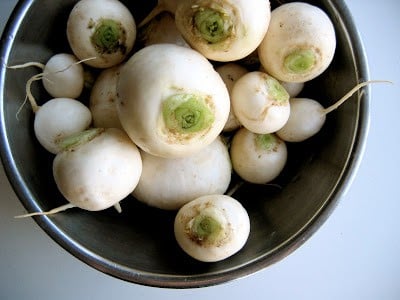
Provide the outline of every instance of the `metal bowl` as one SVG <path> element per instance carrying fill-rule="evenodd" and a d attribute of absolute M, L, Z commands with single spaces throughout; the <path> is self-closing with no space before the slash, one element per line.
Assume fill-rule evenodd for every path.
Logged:
<path fill-rule="evenodd" d="M 331 213 L 350 185 L 360 162 L 365 144 L 369 119 L 369 88 L 365 88 L 337 110 L 328 115 L 326 124 L 316 136 L 302 143 L 288 145 L 289 156 L 287 166 L 273 184 L 264 186 L 245 184 L 233 195 L 248 209 L 251 220 L 251 232 L 247 243 L 241 251 L 228 259 L 215 263 L 202 263 L 190 258 L 178 247 L 173 234 L 173 220 L 176 213 L 163 211 L 148 207 L 129 197 L 121 203 L 123 211 L 120 215 L 112 209 L 99 212 L 90 212 L 74 209 L 51 216 L 39 216 L 34 218 L 41 228 L 61 246 L 88 265 L 110 275 L 127 281 L 150 286 L 181 288 L 210 286 L 248 275 L 279 261 L 303 244 L 323 223 Z M 5 66 L 34 61 L 46 62 L 52 54 L 68 51 L 65 32 L 66 19 L 76 0 L 23 0 L 18 3 L 7 25 L 1 40 L 0 107 L 1 120 L 0 133 L 1 157 L 8 177 L 18 197 L 29 212 L 46 211 L 66 203 L 58 191 L 52 178 L 51 168 L 53 157 L 38 144 L 33 133 L 33 114 L 28 104 L 19 111 L 25 96 L 25 84 L 28 78 L 38 72 L 34 68 L 13 71 Z M 337 36 L 337 48 L 334 60 L 329 69 L 311 83 L 307 84 L 303 94 L 316 99 L 326 106 L 337 100 L 360 81 L 367 80 L 369 76 L 365 54 L 359 35 L 343 0 L 322 0 L 318 1 L 306 1 L 323 8 L 334 22 Z M 128 7 L 134 7 L 133 13 L 137 21 L 142 19 L 156 2 L 142 0 L 138 1 L 124 1 Z M 50 98 L 39 84 L 34 84 L 33 92 L 41 104 Z M 278 4 L 272 1 L 273 8 Z"/>

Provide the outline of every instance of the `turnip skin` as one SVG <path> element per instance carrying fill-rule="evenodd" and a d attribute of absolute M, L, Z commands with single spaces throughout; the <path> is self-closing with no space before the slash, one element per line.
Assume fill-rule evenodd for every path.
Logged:
<path fill-rule="evenodd" d="M 230 151 L 233 169 L 243 179 L 249 182 L 257 184 L 265 184 L 270 182 L 276 178 L 282 171 L 287 161 L 287 148 L 284 141 L 274 134 L 268 134 L 262 135 L 251 132 L 245 128 L 242 128 L 236 132 L 232 140 Z"/>
<path fill-rule="evenodd" d="M 248 72 L 246 68 L 237 63 L 227 63 L 220 66 L 215 69 L 219 74 L 223 80 L 227 87 L 230 96 L 234 85 L 238 79 Z M 241 125 L 239 121 L 235 115 L 231 104 L 229 117 L 224 127 L 223 131 L 229 132 L 238 129 Z"/>
<path fill-rule="evenodd" d="M 117 93 L 117 84 L 120 67 L 119 65 L 114 67 L 108 68 L 103 70 L 96 79 L 91 90 L 90 97 L 89 108 L 92 114 L 94 127 L 103 128 L 118 128 L 123 129 L 119 119 L 117 109 L 117 102 L 118 98 Z"/>
<path fill-rule="evenodd" d="M 325 123 L 326 117 L 323 106 L 315 100 L 307 98 L 292 98 L 290 101 L 291 109 L 291 113 L 289 118 L 286 124 L 279 130 L 276 133 L 280 138 L 288 142 L 301 142 L 309 138 L 319 132 Z"/>
<path fill-rule="evenodd" d="M 34 121 L 34 129 L 35 135 L 41 145 L 48 151 L 54 154 L 56 154 L 62 150 L 59 145 L 59 142 L 67 136 L 80 132 L 88 128 L 92 121 L 92 116 L 90 110 L 83 104 L 75 99 L 65 98 L 55 98 L 48 101 L 37 110 Z"/>
<path fill-rule="evenodd" d="M 232 169 L 229 153 L 226 144 L 218 137 L 216 140 L 202 150 L 195 153 L 187 157 L 171 159 L 153 156 L 143 151 L 141 152 L 143 164 L 143 169 L 141 177 L 137 186 L 133 192 L 133 196 L 140 201 L 152 206 L 162 209 L 171 210 L 176 210 L 180 208 L 188 202 L 198 197 L 209 194 L 224 194 L 230 184 Z"/>
<path fill-rule="evenodd" d="M 125 59 L 132 49 L 136 39 L 136 23 L 130 11 L 118 0 L 80 0 L 73 8 L 70 13 L 67 23 L 67 37 L 71 48 L 75 55 L 81 60 L 86 58 L 95 57 L 95 59 L 84 62 L 93 67 L 100 68 L 106 68 L 114 66 L 120 63 Z"/>
<path fill-rule="evenodd" d="M 122 67 L 117 86 L 118 98 L 117 107 L 119 118 L 124 129 L 137 146 L 152 155 L 171 158 L 187 156 L 200 150 L 211 143 L 221 132 L 228 118 L 230 109 L 230 100 L 228 91 L 223 81 L 210 62 L 195 50 L 171 44 L 156 44 L 145 47 L 134 54 Z"/>
<path fill-rule="evenodd" d="M 270 2 L 267 0 L 219 0 L 215 1 L 201 0 L 191 0 L 189 1 L 181 1 L 178 5 L 175 12 L 175 19 L 178 28 L 188 43 L 195 49 L 211 60 L 226 62 L 242 59 L 254 51 L 258 46 L 262 40 L 268 28 L 271 13 Z"/>
<path fill-rule="evenodd" d="M 138 149 L 129 138 L 122 130 L 114 128 L 106 129 L 93 129 L 95 134 L 91 134 L 89 141 L 75 145 L 75 141 L 69 146 L 67 141 L 64 142 L 65 150 L 58 153 L 53 162 L 53 171 L 54 179 L 59 190 L 68 201 L 77 207 L 91 211 L 97 211 L 106 209 L 113 206 L 132 193 L 138 182 L 142 169 L 142 163 L 140 154 Z M 79 142 L 79 137 L 75 140 Z"/>
<path fill-rule="evenodd" d="M 240 123 L 249 130 L 255 133 L 265 134 L 274 132 L 278 130 L 285 124 L 288 119 L 290 114 L 289 95 L 279 82 L 274 78 L 263 72 L 254 71 L 246 74 L 237 80 L 233 87 L 231 94 L 231 101 L 234 112 Z"/>
<path fill-rule="evenodd" d="M 281 84 L 285 89 L 288 93 L 290 98 L 294 98 L 298 96 L 302 91 L 304 88 L 304 82 L 286 82 L 280 81 Z"/>
<path fill-rule="evenodd" d="M 206 195 L 195 199 L 184 205 L 178 212 L 175 218 L 174 227 L 174 233 L 178 244 L 186 253 L 195 259 L 204 262 L 214 262 L 223 260 L 233 255 L 242 249 L 246 243 L 250 232 L 250 220 L 247 212 L 243 206 L 235 199 L 229 196 L 216 194 L 218 195 Z"/>
<path fill-rule="evenodd" d="M 333 59 L 336 47 L 336 39 L 334 26 L 332 22 L 324 11 L 317 7 L 306 3 L 298 2 L 294 2 L 284 4 L 273 10 L 271 14 L 271 18 L 268 31 L 258 48 L 259 59 L 266 72 L 279 80 L 289 82 L 305 82 L 314 79 L 327 69 Z"/>
<path fill-rule="evenodd" d="M 82 93 L 84 86 L 84 70 L 82 65 L 78 63 L 78 59 L 74 55 L 67 53 L 60 53 L 51 57 L 47 62 L 43 71 L 43 77 L 42 81 L 45 89 L 53 98 L 68 98 L 77 99 Z"/>

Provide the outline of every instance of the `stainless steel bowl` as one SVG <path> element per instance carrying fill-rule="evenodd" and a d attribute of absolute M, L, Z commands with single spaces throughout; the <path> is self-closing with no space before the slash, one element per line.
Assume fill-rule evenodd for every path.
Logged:
<path fill-rule="evenodd" d="M 217 263 L 203 263 L 193 260 L 181 251 L 174 239 L 173 230 L 174 212 L 167 212 L 147 207 L 130 197 L 122 202 L 123 211 L 120 215 L 112 209 L 97 213 L 74 209 L 51 216 L 39 216 L 33 218 L 45 232 L 64 248 L 85 263 L 107 274 L 127 281 L 150 286 L 181 288 L 215 285 L 253 273 L 282 259 L 303 244 L 327 219 L 352 182 L 363 153 L 368 127 L 369 88 L 365 88 L 363 92 L 353 96 L 351 100 L 329 115 L 322 131 L 314 137 L 302 143 L 288 145 L 289 157 L 287 166 L 274 185 L 260 186 L 245 184 L 234 195 L 248 210 L 251 220 L 251 234 L 245 247 L 236 255 Z M 28 211 L 45 211 L 66 203 L 57 190 L 51 174 L 52 155 L 43 150 L 34 137 L 32 126 L 33 113 L 27 105 L 16 115 L 25 97 L 25 82 L 31 76 L 38 72 L 32 68 L 21 70 L 9 70 L 6 66 L 32 61 L 45 62 L 54 53 L 68 51 L 65 33 L 65 26 L 68 15 L 76 0 L 23 0 L 18 3 L 7 25 L 1 40 L 0 106 L 1 122 L 0 130 L 1 156 L 8 177 L 17 195 Z M 343 0 L 322 0 L 318 1 L 307 1 L 324 9 L 334 22 L 338 41 L 337 48 L 333 63 L 323 75 L 306 86 L 303 94 L 318 100 L 326 106 L 338 99 L 359 82 L 369 78 L 366 58 L 362 43 L 349 11 Z M 141 20 L 156 1 L 136 1 L 124 1 L 128 7 L 134 7 L 133 12 L 137 20 Z M 36 84 L 33 91 L 41 103 L 49 98 L 40 85 Z"/>

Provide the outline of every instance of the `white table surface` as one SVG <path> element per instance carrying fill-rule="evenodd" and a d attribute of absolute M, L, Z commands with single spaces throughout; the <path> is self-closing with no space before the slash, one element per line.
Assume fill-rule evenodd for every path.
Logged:
<path fill-rule="evenodd" d="M 218 286 L 191 290 L 172 290 L 146 287 L 122 281 L 104 274 L 86 265 L 68 253 L 46 235 L 32 219 L 15 220 L 13 216 L 23 213 L 24 209 L 15 195 L 1 167 L 0 172 L 0 299 L 164 299 L 185 299 L 190 295 L 191 299 L 216 299 L 220 297 L 227 299 L 243 299 L 250 296 L 254 299 L 379 299 L 400 299 L 400 232 L 399 159 L 400 133 L 399 129 L 400 99 L 399 87 L 400 81 L 400 33 L 400 2 L 396 0 L 373 1 L 369 0 L 348 0 L 347 4 L 352 13 L 365 45 L 369 61 L 371 79 L 391 79 L 396 85 L 372 85 L 371 122 L 366 151 L 359 170 L 351 187 L 329 219 L 304 245 L 283 260 L 253 275 Z M 17 0 L 0 0 L 0 32 Z"/>

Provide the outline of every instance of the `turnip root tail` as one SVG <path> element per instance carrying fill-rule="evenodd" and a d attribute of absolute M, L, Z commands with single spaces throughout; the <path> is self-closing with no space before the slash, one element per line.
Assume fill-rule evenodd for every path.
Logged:
<path fill-rule="evenodd" d="M 140 28 L 147 24 L 148 23 L 154 18 L 161 13 L 165 11 L 166 11 L 165 5 L 162 3 L 158 3 L 156 7 L 154 7 L 146 17 L 138 24 L 138 28 Z"/>
<path fill-rule="evenodd" d="M 393 82 L 386 80 L 369 80 L 371 81 L 366 81 L 358 84 L 342 97 L 342 98 L 332 105 L 328 107 L 323 110 L 323 113 L 327 114 L 338 108 L 341 105 L 347 100 L 356 92 L 360 89 L 370 84 L 377 83 L 388 83 L 392 84 Z"/>
<path fill-rule="evenodd" d="M 77 207 L 73 204 L 69 203 L 58 207 L 46 212 L 37 212 L 21 215 L 16 216 L 13 218 L 23 218 L 35 216 L 44 215 L 50 215 L 58 213 L 66 210 L 72 208 Z"/>
<path fill-rule="evenodd" d="M 43 70 L 45 67 L 45 65 L 39 62 L 29 62 L 19 65 L 9 66 L 6 68 L 13 69 L 20 69 L 30 67 L 37 67 Z"/>
<path fill-rule="evenodd" d="M 120 203 L 119 202 L 115 204 L 114 205 L 115 210 L 119 213 L 122 213 L 122 209 Z"/>

